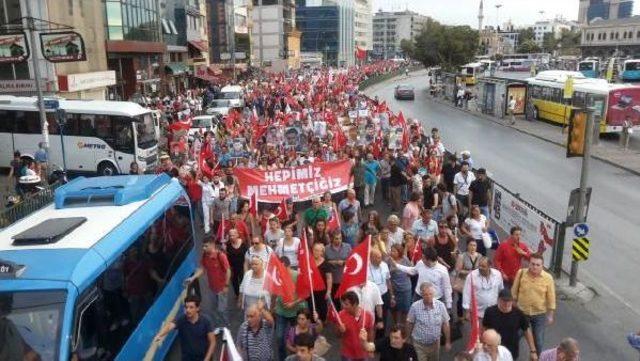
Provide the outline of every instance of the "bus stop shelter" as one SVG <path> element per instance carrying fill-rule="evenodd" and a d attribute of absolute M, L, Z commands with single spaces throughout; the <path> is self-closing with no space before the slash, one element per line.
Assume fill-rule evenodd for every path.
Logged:
<path fill-rule="evenodd" d="M 497 117 L 502 118 L 508 114 L 508 104 L 511 97 L 516 100 L 515 115 L 524 115 L 525 111 L 527 84 L 525 80 L 502 77 L 489 76 L 478 79 L 476 86 L 477 103 L 482 113 Z"/>

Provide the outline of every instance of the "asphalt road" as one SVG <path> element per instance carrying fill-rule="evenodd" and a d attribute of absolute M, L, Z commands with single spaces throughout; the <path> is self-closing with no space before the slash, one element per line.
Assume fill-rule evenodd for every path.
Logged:
<path fill-rule="evenodd" d="M 600 295 L 584 307 L 571 303 L 561 303 L 555 340 L 567 335 L 572 335 L 582 340 L 582 346 L 593 351 L 584 354 L 583 360 L 636 360 L 638 355 L 625 344 L 624 333 L 632 329 L 640 328 L 640 289 L 638 280 L 640 253 L 640 212 L 636 209 L 640 202 L 640 177 L 595 159 L 591 163 L 590 185 L 593 189 L 589 215 L 591 246 L 591 258 L 580 266 L 579 279 Z M 368 94 L 377 96 L 397 112 L 402 110 L 405 116 L 421 120 L 425 129 L 439 128 L 446 146 L 453 150 L 470 150 L 476 166 L 485 167 L 495 180 L 509 188 L 559 221 L 565 217 L 570 190 L 579 186 L 580 158 L 567 159 L 563 148 L 479 117 L 431 101 L 426 91 L 426 72 L 417 72 L 407 78 L 401 77 L 375 86 L 367 90 Z M 416 101 L 396 101 L 393 97 L 393 87 L 400 83 L 408 83 L 416 88 Z M 565 266 L 571 259 L 565 255 Z"/>

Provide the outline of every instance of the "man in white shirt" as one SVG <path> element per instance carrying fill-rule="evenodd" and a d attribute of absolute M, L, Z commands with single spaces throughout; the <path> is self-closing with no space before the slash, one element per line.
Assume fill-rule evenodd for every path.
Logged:
<path fill-rule="evenodd" d="M 416 284 L 415 293 L 418 299 L 422 296 L 419 286 L 425 282 L 430 282 L 434 287 L 435 293 L 434 298 L 443 302 L 447 309 L 451 309 L 452 303 L 452 288 L 450 279 L 447 268 L 437 262 L 438 256 L 434 247 L 425 247 L 423 250 L 423 258 L 412 267 L 399 264 L 393 263 L 396 268 L 401 271 L 413 275 L 418 275 L 418 280 Z"/>
<path fill-rule="evenodd" d="M 389 268 L 386 262 L 382 261 L 382 255 L 380 251 L 376 249 L 372 249 L 370 253 L 370 262 L 368 270 L 368 280 L 373 282 L 377 287 L 383 300 L 382 311 L 382 318 L 376 321 L 376 326 L 380 322 L 384 322 L 390 306 L 393 306 L 392 302 L 395 303 L 395 298 L 390 278 L 390 273 Z M 384 327 L 376 330 L 377 335 L 381 329 L 381 334 L 376 336 L 384 337 Z"/>
<path fill-rule="evenodd" d="M 490 329 L 483 332 L 482 337 L 482 346 L 478 345 L 474 354 L 473 361 L 513 361 L 512 355 L 507 348 L 501 345 L 501 337 L 494 329 Z"/>
<path fill-rule="evenodd" d="M 508 108 L 509 114 L 511 118 L 511 123 L 509 124 L 514 125 L 515 123 L 515 115 L 516 101 L 513 96 L 510 96 L 508 104 Z"/>
<path fill-rule="evenodd" d="M 485 310 L 489 307 L 497 304 L 498 294 L 504 287 L 501 272 L 491 267 L 491 261 L 486 257 L 481 257 L 478 264 L 478 269 L 474 270 L 467 276 L 463 290 L 463 307 L 465 311 L 465 318 L 468 319 L 468 314 L 471 301 L 471 283 L 473 282 L 477 302 L 479 318 L 483 318 Z"/>
<path fill-rule="evenodd" d="M 463 215 L 467 213 L 467 209 L 469 193 L 469 187 L 471 183 L 475 180 L 475 175 L 469 170 L 470 166 L 468 162 L 463 161 L 459 172 L 455 174 L 454 179 L 454 192 L 457 199 L 460 203 L 458 208 L 459 214 Z"/>
<path fill-rule="evenodd" d="M 437 222 L 432 219 L 432 211 L 429 209 L 423 209 L 421 212 L 421 218 L 414 221 L 411 230 L 414 235 L 416 239 L 420 239 L 424 242 L 426 242 L 430 239 L 435 237 L 435 235 L 439 233 Z"/>

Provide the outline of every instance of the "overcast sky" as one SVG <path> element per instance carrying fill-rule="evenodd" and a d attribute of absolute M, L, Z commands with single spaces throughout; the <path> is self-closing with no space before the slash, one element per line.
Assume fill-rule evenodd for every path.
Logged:
<path fill-rule="evenodd" d="M 484 25 L 493 25 L 497 24 L 496 4 L 503 4 L 499 11 L 499 20 L 501 24 L 510 19 L 516 26 L 531 25 L 536 21 L 545 18 L 552 18 L 558 15 L 562 15 L 568 20 L 577 20 L 579 0 L 484 0 Z M 378 9 L 399 11 L 408 8 L 412 10 L 431 17 L 446 24 L 466 24 L 476 28 L 478 23 L 477 17 L 480 0 L 373 0 L 373 8 L 374 14 Z M 638 13 L 638 8 L 634 6 L 634 13 Z M 544 10 L 544 15 L 538 12 Z"/>

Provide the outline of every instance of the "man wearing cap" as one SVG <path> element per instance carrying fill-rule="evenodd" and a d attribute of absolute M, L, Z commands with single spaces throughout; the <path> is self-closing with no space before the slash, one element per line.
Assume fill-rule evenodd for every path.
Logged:
<path fill-rule="evenodd" d="M 156 173 L 158 174 L 162 173 L 166 173 L 170 176 L 172 176 L 172 170 L 176 168 L 175 167 L 170 158 L 169 154 L 165 152 L 162 152 L 159 158 L 160 162 L 160 166 L 157 168 Z"/>
<path fill-rule="evenodd" d="M 486 171 L 484 168 L 480 168 L 476 173 L 476 178 L 469 186 L 469 201 L 468 206 L 470 210 L 472 205 L 478 205 L 482 214 L 489 219 L 489 208 L 491 192 L 491 184 L 489 180 L 486 175 Z"/>
<path fill-rule="evenodd" d="M 531 360 L 537 360 L 537 354 L 529 321 L 522 311 L 514 305 L 513 298 L 510 290 L 506 288 L 499 292 L 497 305 L 488 307 L 485 311 L 481 326 L 485 329 L 493 329 L 497 331 L 502 338 L 502 343 L 511 353 L 514 360 L 518 360 L 520 338 L 523 333 L 526 341 L 529 347 Z"/>

